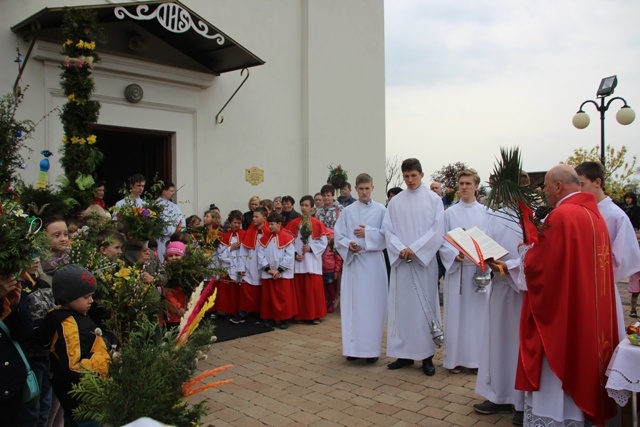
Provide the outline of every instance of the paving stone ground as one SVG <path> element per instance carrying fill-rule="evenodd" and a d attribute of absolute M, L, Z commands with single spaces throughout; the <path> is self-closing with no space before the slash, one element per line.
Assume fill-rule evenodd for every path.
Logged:
<path fill-rule="evenodd" d="M 320 325 L 292 324 L 288 330 L 281 330 L 214 344 L 209 353 L 209 358 L 201 364 L 202 370 L 233 363 L 233 368 L 218 374 L 215 379 L 233 378 L 233 382 L 216 389 L 209 390 L 191 398 L 192 402 L 205 401 L 210 413 L 202 419 L 202 426 L 347 426 L 351 427 L 368 426 L 512 426 L 511 415 L 480 415 L 474 411 L 472 405 L 485 400 L 474 392 L 476 376 L 470 373 L 451 374 L 442 367 L 442 350 L 438 351 L 434 357 L 437 373 L 432 377 L 424 376 L 419 364 L 396 371 L 387 370 L 386 364 L 394 360 L 383 356 L 375 365 L 368 365 L 363 361 L 347 362 L 341 353 L 340 311 L 327 315 Z M 626 283 L 619 283 L 619 288 L 625 312 L 625 320 L 629 325 L 629 296 Z"/>

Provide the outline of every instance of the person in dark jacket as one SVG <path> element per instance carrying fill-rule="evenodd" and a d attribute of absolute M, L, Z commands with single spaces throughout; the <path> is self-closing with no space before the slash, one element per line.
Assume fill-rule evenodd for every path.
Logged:
<path fill-rule="evenodd" d="M 623 200 L 624 202 L 622 208 L 629 218 L 635 230 L 640 230 L 640 208 L 637 203 L 637 195 L 633 192 L 627 192 L 624 196 Z"/>
<path fill-rule="evenodd" d="M 10 427 L 17 426 L 22 404 L 22 398 L 27 376 L 27 369 L 22 357 L 14 344 L 13 340 L 24 341 L 28 338 L 33 326 L 29 312 L 28 298 L 23 294 L 21 286 L 10 274 L 9 276 L 0 277 L 0 318 L 12 336 L 8 336 L 4 329 L 0 329 L 0 419 L 3 426 Z"/>

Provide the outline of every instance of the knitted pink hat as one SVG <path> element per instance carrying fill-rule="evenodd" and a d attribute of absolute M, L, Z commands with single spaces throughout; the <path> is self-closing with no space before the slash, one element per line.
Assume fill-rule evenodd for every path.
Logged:
<path fill-rule="evenodd" d="M 178 255 L 183 256 L 185 255 L 186 247 L 184 243 L 177 241 L 173 241 L 175 242 L 171 242 L 167 245 L 166 254 L 169 255 Z"/>

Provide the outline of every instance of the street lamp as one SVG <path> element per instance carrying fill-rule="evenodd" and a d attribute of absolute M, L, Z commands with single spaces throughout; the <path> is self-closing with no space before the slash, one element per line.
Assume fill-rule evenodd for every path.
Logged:
<path fill-rule="evenodd" d="M 590 118 L 583 110 L 584 105 L 588 103 L 593 104 L 600 113 L 601 129 L 601 163 L 605 167 L 605 129 L 604 125 L 605 117 L 605 113 L 609 108 L 610 104 L 615 100 L 621 100 L 624 104 L 616 115 L 616 119 L 620 124 L 625 125 L 631 124 L 635 118 L 635 113 L 627 104 L 626 100 L 620 97 L 611 98 L 605 105 L 605 98 L 613 94 L 614 90 L 617 85 L 617 76 L 613 75 L 602 79 L 597 92 L 597 97 L 600 98 L 600 106 L 595 100 L 587 100 L 582 103 L 579 110 L 574 116 L 572 120 L 573 125 L 578 129 L 584 129 L 590 124 Z"/>

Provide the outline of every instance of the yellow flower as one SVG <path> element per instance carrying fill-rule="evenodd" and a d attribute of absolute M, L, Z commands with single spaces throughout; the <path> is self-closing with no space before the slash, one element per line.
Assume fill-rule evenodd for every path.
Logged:
<path fill-rule="evenodd" d="M 76 97 L 75 99 L 75 94 L 71 93 L 73 94 L 68 95 L 67 100 L 68 98 L 68 102 L 72 102 L 75 101 Z"/>
<path fill-rule="evenodd" d="M 62 140 L 62 142 L 63 144 L 68 142 L 68 139 L 66 135 L 63 135 Z"/>
<path fill-rule="evenodd" d="M 97 136 L 92 134 L 86 138 L 87 143 L 90 144 L 95 144 L 97 140 Z"/>
<path fill-rule="evenodd" d="M 85 42 L 84 48 L 91 50 L 94 50 L 96 46 L 95 41 L 93 41 L 89 43 Z"/>
<path fill-rule="evenodd" d="M 76 137 L 77 136 L 73 136 L 71 139 L 71 143 L 74 144 L 80 144 L 80 138 Z"/>
<path fill-rule="evenodd" d="M 73 44 L 73 41 L 71 39 L 67 39 L 64 43 L 63 46 L 67 46 Z"/>
<path fill-rule="evenodd" d="M 131 269 L 124 267 L 123 267 L 114 275 L 125 279 L 129 278 L 129 277 L 131 273 Z"/>
<path fill-rule="evenodd" d="M 77 48 L 83 48 L 85 43 L 83 40 L 79 40 L 77 44 L 76 45 Z"/>

